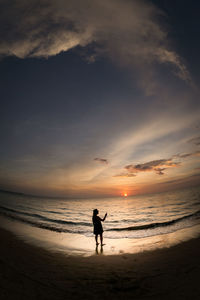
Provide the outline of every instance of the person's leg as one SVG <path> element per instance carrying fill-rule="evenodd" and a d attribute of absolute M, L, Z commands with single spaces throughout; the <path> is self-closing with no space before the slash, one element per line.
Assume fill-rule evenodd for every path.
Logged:
<path fill-rule="evenodd" d="M 103 245 L 103 233 L 101 233 L 100 236 L 101 245 Z"/>
<path fill-rule="evenodd" d="M 98 235 L 96 233 L 95 237 L 96 245 L 98 245 Z"/>

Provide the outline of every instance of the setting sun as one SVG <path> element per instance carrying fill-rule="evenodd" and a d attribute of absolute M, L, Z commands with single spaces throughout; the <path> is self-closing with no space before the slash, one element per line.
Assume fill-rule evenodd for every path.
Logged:
<path fill-rule="evenodd" d="M 124 197 L 127 197 L 129 195 L 126 193 L 124 193 Z"/>

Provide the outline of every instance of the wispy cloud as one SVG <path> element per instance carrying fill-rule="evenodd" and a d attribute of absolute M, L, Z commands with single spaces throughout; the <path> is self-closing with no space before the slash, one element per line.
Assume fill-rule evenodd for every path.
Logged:
<path fill-rule="evenodd" d="M 175 184 L 178 183 L 185 183 L 189 180 L 196 178 L 197 178 L 197 180 L 199 179 L 200 175 L 200 173 L 196 173 L 194 174 L 180 178 L 176 179 L 176 178 L 174 179 L 158 183 L 161 185 Z"/>
<path fill-rule="evenodd" d="M 108 160 L 103 158 L 96 158 L 93 160 L 101 163 L 104 164 L 108 164 Z"/>
<path fill-rule="evenodd" d="M 144 65 L 155 63 L 167 64 L 173 66 L 178 77 L 188 82 L 191 81 L 189 73 L 180 56 L 169 46 L 170 42 L 166 31 L 157 20 L 164 14 L 158 8 L 151 3 L 146 1 L 134 0 L 130 1 L 126 0 L 84 0 L 63 1 L 43 0 L 39 1 L 35 0 L 23 1 L 25 0 L 8 1 L 0 0 L 1 10 L 0 27 L 1 25 L 0 37 L 1 41 L 0 52 L 0 56 L 7 56 L 14 55 L 21 58 L 30 57 L 47 57 L 58 54 L 63 51 L 67 51 L 77 46 L 86 47 L 93 44 L 92 50 L 88 58 L 90 61 L 94 61 L 97 56 L 107 56 L 113 61 L 123 65 L 138 67 L 144 76 Z M 3 14 L 6 10 L 7 14 Z"/>

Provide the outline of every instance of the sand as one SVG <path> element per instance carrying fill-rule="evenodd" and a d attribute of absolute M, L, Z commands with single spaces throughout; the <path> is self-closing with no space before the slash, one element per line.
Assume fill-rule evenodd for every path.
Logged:
<path fill-rule="evenodd" d="M 90 257 L 83 257 L 66 255 L 49 251 L 42 248 L 29 245 L 16 237 L 10 232 L 0 228 L 1 245 L 0 250 L 0 299 L 29 299 L 49 299 L 140 299 L 200 299 L 200 285 L 199 281 L 200 269 L 200 238 L 191 240 L 172 247 L 153 251 L 149 251 L 138 254 L 128 254 L 104 256 L 105 255 L 94 255 Z"/>

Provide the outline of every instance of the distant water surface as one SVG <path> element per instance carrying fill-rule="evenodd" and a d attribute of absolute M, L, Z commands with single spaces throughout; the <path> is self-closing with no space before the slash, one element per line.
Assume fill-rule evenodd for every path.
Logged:
<path fill-rule="evenodd" d="M 0 192 L 0 214 L 10 219 L 16 220 L 48 231 L 76 234 L 88 237 L 93 236 L 92 219 L 92 212 L 97 207 L 102 218 L 107 211 L 108 216 L 104 224 L 104 237 L 108 239 L 137 238 L 141 238 L 159 235 L 174 232 L 178 230 L 190 227 L 200 223 L 200 188 L 196 187 L 187 189 L 165 193 L 127 197 L 88 199 L 58 199 L 34 197 L 10 193 Z"/>

